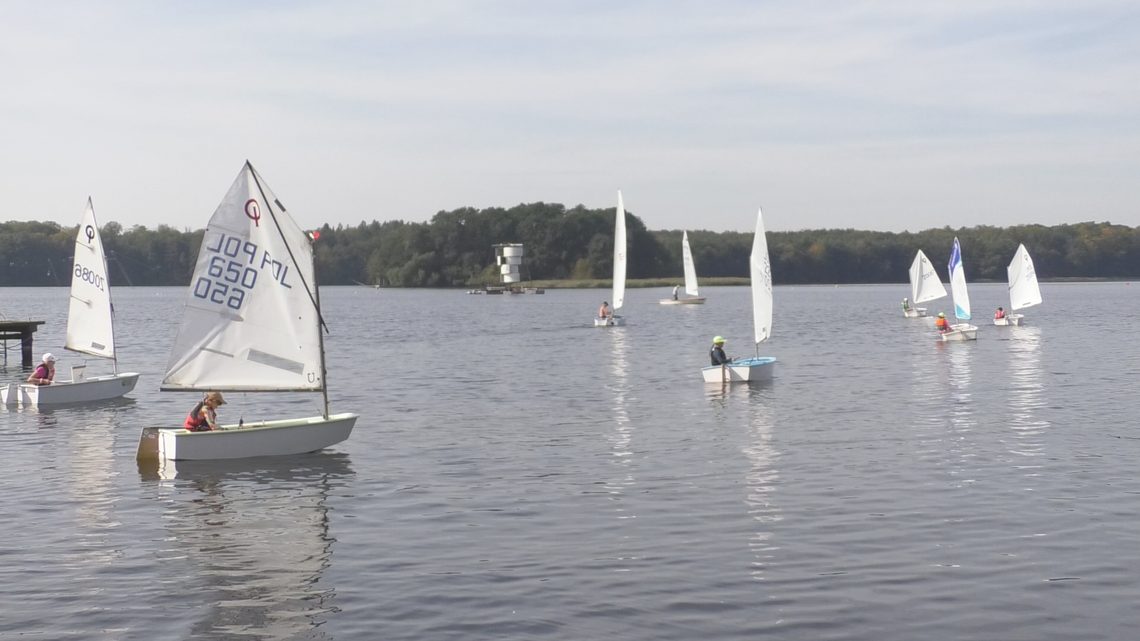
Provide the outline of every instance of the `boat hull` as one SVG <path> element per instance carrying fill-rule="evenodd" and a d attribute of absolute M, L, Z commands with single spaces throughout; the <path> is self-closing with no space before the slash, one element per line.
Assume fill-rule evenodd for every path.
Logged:
<path fill-rule="evenodd" d="M 711 383 L 756 381 L 769 380 L 773 377 L 775 365 L 777 359 L 773 357 L 760 357 L 741 360 L 722 366 L 711 366 L 702 368 L 702 374 L 705 382 Z"/>
<path fill-rule="evenodd" d="M 926 317 L 927 308 L 911 308 L 904 311 L 904 317 L 910 318 Z"/>
<path fill-rule="evenodd" d="M 21 384 L 13 383 L 4 388 L 0 388 L 0 404 L 18 404 L 28 406 L 51 406 L 100 401 L 118 398 L 134 390 L 139 376 L 139 373 L 120 373 L 112 375 L 88 378 L 80 382 L 57 382 L 50 385 L 39 386 L 25 383 Z"/>
<path fill-rule="evenodd" d="M 594 326 L 597 327 L 625 326 L 625 318 L 620 316 L 614 316 L 606 318 L 596 317 L 594 320 Z"/>
<path fill-rule="evenodd" d="M 951 326 L 951 331 L 941 334 L 940 338 L 944 342 L 958 342 L 976 340 L 977 326 L 958 324 Z"/>
<path fill-rule="evenodd" d="M 1021 320 L 1024 316 L 1020 314 L 1010 314 L 1003 318 L 999 319 L 995 318 L 993 322 L 995 326 L 1019 326 Z"/>
<path fill-rule="evenodd" d="M 705 304 L 706 298 L 702 297 L 692 297 L 694 298 L 670 299 L 660 299 L 659 302 L 662 305 L 670 305 Z"/>
<path fill-rule="evenodd" d="M 316 451 L 344 441 L 349 437 L 359 415 L 347 413 L 332 415 L 328 418 L 317 417 L 225 426 L 218 430 L 206 432 L 193 432 L 180 428 L 144 428 L 140 441 L 137 456 L 140 460 L 162 459 L 171 460 L 218 460 L 301 454 Z"/>

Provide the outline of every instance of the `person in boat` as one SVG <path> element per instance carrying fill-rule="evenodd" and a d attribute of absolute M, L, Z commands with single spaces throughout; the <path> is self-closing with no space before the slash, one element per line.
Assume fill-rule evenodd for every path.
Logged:
<path fill-rule="evenodd" d="M 673 300 L 678 300 L 679 290 L 679 286 L 675 286 L 672 292 Z"/>
<path fill-rule="evenodd" d="M 996 312 L 994 318 L 997 319 L 1002 319 L 1006 317 L 1006 315 L 1003 308 L 999 307 Z"/>
<path fill-rule="evenodd" d="M 607 301 L 604 301 L 601 306 L 598 313 L 598 318 L 612 318 L 614 313 L 609 309 Z"/>
<path fill-rule="evenodd" d="M 733 358 L 728 358 L 723 350 L 723 346 L 725 342 L 724 338 L 720 336 L 716 336 L 713 340 L 713 346 L 710 351 L 711 366 L 725 365 L 733 362 Z"/>
<path fill-rule="evenodd" d="M 216 421 L 216 411 L 218 407 L 227 403 L 220 392 L 209 392 L 192 410 L 187 416 L 183 428 L 195 432 L 212 431 L 218 429 Z"/>
<path fill-rule="evenodd" d="M 946 318 L 945 313 L 940 312 L 936 321 L 936 328 L 941 333 L 939 334 L 944 334 L 952 330 Z"/>
<path fill-rule="evenodd" d="M 52 353 L 45 353 L 42 358 L 42 362 L 36 368 L 32 374 L 26 382 L 41 386 L 52 384 L 55 372 L 55 363 L 57 359 Z"/>
<path fill-rule="evenodd" d="M 904 310 L 904 312 L 910 310 L 909 302 L 907 298 L 904 298 L 902 302 L 902 306 Z"/>

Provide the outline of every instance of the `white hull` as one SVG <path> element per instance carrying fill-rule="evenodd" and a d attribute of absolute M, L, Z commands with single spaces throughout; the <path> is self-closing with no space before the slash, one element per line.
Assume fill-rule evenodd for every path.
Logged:
<path fill-rule="evenodd" d="M 926 317 L 927 308 L 911 308 L 904 311 L 904 317 L 910 318 Z"/>
<path fill-rule="evenodd" d="M 702 368 L 703 377 L 705 382 L 714 383 L 755 381 L 770 380 L 773 376 L 776 360 L 773 356 L 740 360 L 724 366 L 711 366 Z"/>
<path fill-rule="evenodd" d="M 107 400 L 121 397 L 133 390 L 139 377 L 139 373 L 119 373 L 121 374 L 88 378 L 79 383 L 65 382 L 56 382 L 50 385 L 39 386 L 25 383 L 11 383 L 5 388 L 0 388 L 0 404 L 19 404 L 27 406 L 45 406 L 71 404 Z"/>
<path fill-rule="evenodd" d="M 978 327 L 966 324 L 951 325 L 951 331 L 941 335 L 940 339 L 944 342 L 964 341 L 976 340 L 977 328 Z"/>
<path fill-rule="evenodd" d="M 660 299 L 659 302 L 662 305 L 673 305 L 696 304 L 704 304 L 707 299 L 703 297 L 695 297 L 691 298 L 671 299 Z"/>
<path fill-rule="evenodd" d="M 299 454 L 316 451 L 347 440 L 359 416 L 352 413 L 331 415 L 328 419 L 317 417 L 245 424 L 242 428 L 235 425 L 222 426 L 220 430 L 205 432 L 193 432 L 180 428 L 144 428 L 139 444 L 138 459 L 197 460 L 232 459 Z"/>
<path fill-rule="evenodd" d="M 1003 318 L 999 319 L 995 318 L 993 322 L 995 326 L 1019 326 L 1021 320 L 1024 316 L 1020 314 L 1010 314 Z"/>
<path fill-rule="evenodd" d="M 614 317 L 604 318 L 596 317 L 594 320 L 594 327 L 625 326 L 625 318 L 620 316 L 612 316 Z"/>

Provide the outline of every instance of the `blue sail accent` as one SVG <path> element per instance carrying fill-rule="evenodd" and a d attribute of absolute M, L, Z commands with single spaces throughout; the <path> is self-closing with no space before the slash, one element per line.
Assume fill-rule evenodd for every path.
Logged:
<path fill-rule="evenodd" d="M 955 304 L 955 314 L 958 319 L 965 320 L 970 320 L 970 314 L 964 310 L 959 305 Z"/>

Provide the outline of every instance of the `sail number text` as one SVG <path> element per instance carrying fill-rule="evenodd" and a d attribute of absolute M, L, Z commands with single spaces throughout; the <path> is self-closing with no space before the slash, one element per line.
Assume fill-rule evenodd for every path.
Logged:
<path fill-rule="evenodd" d="M 74 278 L 80 279 L 93 285 L 101 291 L 105 291 L 105 278 L 94 271 L 80 265 L 76 262 L 74 270 Z"/>
<path fill-rule="evenodd" d="M 234 310 L 240 310 L 247 296 L 255 287 L 262 272 L 267 271 L 272 280 L 282 287 L 293 288 L 287 281 L 289 266 L 273 259 L 267 251 L 260 250 L 256 244 L 234 236 L 219 234 L 213 243 L 208 243 L 205 247 L 208 257 L 206 275 L 198 276 L 192 291 L 195 297 L 223 305 Z"/>

